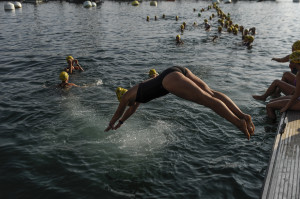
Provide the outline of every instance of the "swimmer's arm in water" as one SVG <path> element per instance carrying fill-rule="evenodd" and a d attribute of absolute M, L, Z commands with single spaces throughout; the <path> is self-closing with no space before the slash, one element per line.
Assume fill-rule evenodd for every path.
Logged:
<path fill-rule="evenodd" d="M 289 56 L 291 55 L 288 55 L 282 58 L 273 58 L 270 60 L 273 60 L 279 62 L 289 62 Z"/>
<path fill-rule="evenodd" d="M 69 83 L 70 86 L 79 87 L 83 87 L 78 85 L 77 85 L 73 83 Z"/>
<path fill-rule="evenodd" d="M 118 129 L 123 123 L 124 122 L 132 115 L 134 114 L 139 106 L 140 103 L 135 103 L 134 105 L 128 108 L 122 117 L 119 121 L 117 125 L 114 128 L 114 130 Z"/>

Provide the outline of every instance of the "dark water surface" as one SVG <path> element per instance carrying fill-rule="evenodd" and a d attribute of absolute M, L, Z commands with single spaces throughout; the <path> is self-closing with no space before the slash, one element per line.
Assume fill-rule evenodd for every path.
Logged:
<path fill-rule="evenodd" d="M 133 7 L 127 2 L 122 3 L 106 1 L 96 8 L 86 9 L 81 6 L 64 2 L 51 2 L 38 5 L 23 4 L 23 8 L 12 12 L 3 11 L 4 2 L 0 2 L 0 153 L 0 198 L 215 198 L 259 198 L 265 175 L 277 125 L 266 120 L 265 113 L 265 103 L 254 101 L 250 95 L 261 93 L 275 78 L 280 78 L 283 72 L 288 70 L 288 64 L 282 64 L 270 61 L 272 57 L 281 57 L 290 53 L 292 43 L 299 39 L 299 3 L 287 2 L 239 2 L 231 4 L 219 4 L 224 13 L 230 13 L 233 21 L 247 28 L 256 27 L 257 33 L 252 49 L 248 49 L 241 45 L 241 35 L 236 36 L 223 32 L 215 42 L 210 41 L 217 32 L 217 17 L 210 21 L 213 30 L 205 32 L 202 26 L 192 27 L 193 22 L 203 23 L 204 18 L 208 18 L 215 10 L 203 12 L 201 17 L 193 9 L 205 8 L 212 3 L 208 1 L 168 2 L 158 2 L 158 7 L 151 7 L 146 0 L 137 7 Z M 117 86 L 130 87 L 147 78 L 147 73 L 150 68 L 156 68 L 159 72 L 173 65 L 181 65 L 187 67 L 209 84 L 211 88 L 219 90 L 230 96 L 244 112 L 252 115 L 256 128 L 256 133 L 249 142 L 239 130 L 207 108 L 178 98 L 171 94 L 141 106 L 137 112 L 117 131 L 103 132 L 118 105 L 114 91 Z M 80 85 L 88 84 L 88 88 L 73 88 L 68 91 L 55 90 L 55 85 L 59 83 L 58 74 L 67 65 L 65 58 L 68 54 L 79 59 L 85 71 L 71 76 L 70 81 Z M 183 21 L 187 23 L 187 29 L 181 36 L 185 45 L 175 46 L 175 38 Z M 150 22 L 146 22 L 146 15 L 151 17 Z M 179 21 L 175 21 L 175 15 L 179 15 Z M 155 15 L 159 17 L 158 21 L 153 20 Z M 165 13 L 166 19 L 160 18 Z"/>

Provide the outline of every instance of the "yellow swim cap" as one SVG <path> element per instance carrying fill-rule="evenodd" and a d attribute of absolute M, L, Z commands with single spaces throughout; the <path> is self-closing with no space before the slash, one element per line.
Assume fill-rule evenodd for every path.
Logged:
<path fill-rule="evenodd" d="M 289 60 L 294 63 L 298 63 L 299 65 L 300 61 L 300 50 L 297 50 L 295 51 L 290 55 Z"/>
<path fill-rule="evenodd" d="M 250 35 L 248 35 L 247 37 L 246 35 L 246 40 L 251 43 L 254 41 L 254 37 Z"/>
<path fill-rule="evenodd" d="M 293 51 L 300 50 L 300 40 L 299 40 L 295 42 L 294 43 L 292 46 Z"/>
<path fill-rule="evenodd" d="M 69 77 L 68 73 L 64 71 L 60 73 L 59 77 L 62 81 L 66 81 Z"/>
<path fill-rule="evenodd" d="M 151 78 L 155 75 L 158 75 L 157 71 L 154 69 L 150 69 L 149 74 L 150 79 Z"/>
<path fill-rule="evenodd" d="M 67 56 L 66 59 L 68 63 L 68 60 L 73 59 L 71 60 L 75 59 L 71 56 Z"/>
<path fill-rule="evenodd" d="M 120 102 L 122 97 L 128 90 L 120 87 L 118 87 L 115 92 L 116 92 L 117 97 L 119 102 Z"/>

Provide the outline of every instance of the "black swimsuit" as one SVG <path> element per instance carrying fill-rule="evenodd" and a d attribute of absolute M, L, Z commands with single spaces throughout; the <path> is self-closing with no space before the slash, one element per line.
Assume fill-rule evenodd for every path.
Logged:
<path fill-rule="evenodd" d="M 145 82 L 139 84 L 135 102 L 145 103 L 150 101 L 154 99 L 165 95 L 169 93 L 169 91 L 168 91 L 163 87 L 162 82 L 165 76 L 173 72 L 179 72 L 186 76 L 186 69 L 183 67 L 177 66 L 173 66 L 175 67 L 171 67 L 163 71 L 161 74 L 154 78 Z"/>

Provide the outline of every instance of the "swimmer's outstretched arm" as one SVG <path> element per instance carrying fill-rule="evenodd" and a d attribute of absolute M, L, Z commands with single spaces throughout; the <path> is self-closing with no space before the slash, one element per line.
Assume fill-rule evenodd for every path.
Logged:
<path fill-rule="evenodd" d="M 117 120 L 122 116 L 129 102 L 127 101 L 129 100 L 125 100 L 123 95 L 121 102 L 120 102 L 118 107 L 114 114 L 114 115 L 109 123 L 109 126 L 104 130 L 106 131 L 110 131 L 108 130 L 114 129 L 114 125 Z"/>
<path fill-rule="evenodd" d="M 112 129 L 115 130 L 121 126 L 123 122 L 129 118 L 137 109 L 139 105 L 139 103 L 136 103 L 132 106 L 127 109 L 125 113 L 124 112 L 125 111 L 126 107 L 126 104 L 122 101 L 121 102 L 110 122 L 108 127 L 105 129 L 105 133 L 106 132 Z M 119 121 L 117 125 L 115 127 L 114 125 L 115 123 L 120 117 L 122 122 Z M 121 119 L 121 115 L 122 116 L 123 114 L 123 117 Z"/>
<path fill-rule="evenodd" d="M 77 87 L 83 87 L 78 85 L 77 85 L 73 83 L 68 83 L 72 86 Z"/>
<path fill-rule="evenodd" d="M 134 103 L 136 104 L 128 108 L 122 117 L 119 121 L 117 125 L 113 128 L 115 130 L 119 128 L 130 116 L 134 114 L 139 106 L 139 103 Z"/>
<path fill-rule="evenodd" d="M 288 55 L 282 58 L 274 58 L 270 59 L 278 62 L 288 62 L 289 60 L 289 56 L 291 55 Z"/>

